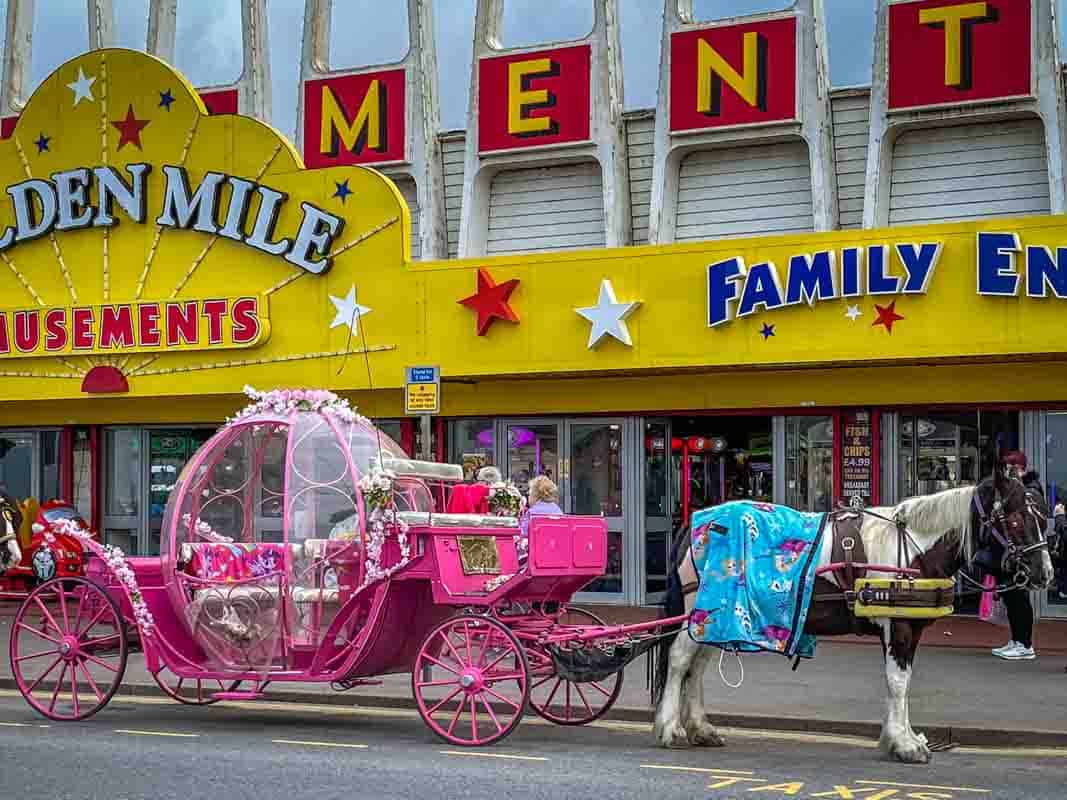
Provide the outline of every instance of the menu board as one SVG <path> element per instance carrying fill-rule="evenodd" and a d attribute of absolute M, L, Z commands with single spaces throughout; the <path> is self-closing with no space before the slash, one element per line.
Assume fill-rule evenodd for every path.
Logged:
<path fill-rule="evenodd" d="M 841 414 L 841 451 L 840 455 L 841 481 L 841 501 L 856 508 L 870 506 L 876 502 L 875 482 L 877 478 L 875 471 L 875 455 L 874 426 L 871 412 L 864 410 L 847 410 Z"/>

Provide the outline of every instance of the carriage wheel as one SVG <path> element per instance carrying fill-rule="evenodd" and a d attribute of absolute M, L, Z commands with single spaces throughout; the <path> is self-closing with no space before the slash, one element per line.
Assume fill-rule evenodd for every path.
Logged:
<path fill-rule="evenodd" d="M 243 681 L 235 681 L 227 685 L 223 681 L 211 679 L 183 678 L 175 674 L 168 667 L 164 666 L 152 676 L 162 691 L 170 697 L 180 703 L 196 706 L 206 706 L 219 702 L 219 698 L 212 696 L 219 692 L 232 692 L 238 689 Z"/>
<path fill-rule="evenodd" d="M 531 676 L 530 705 L 539 716 L 556 724 L 574 726 L 587 724 L 601 717 L 611 709 L 620 694 L 623 682 L 623 671 L 619 672 L 605 680 L 585 683 L 575 683 L 557 675 L 553 661 L 548 653 L 538 648 L 530 648 L 529 653 Z M 604 622 L 594 614 L 580 609 L 568 609 L 558 618 L 561 625 L 587 625 L 604 626 Z"/>
<path fill-rule="evenodd" d="M 13 624 L 9 646 L 11 666 L 19 691 L 34 709 L 49 719 L 63 721 L 86 719 L 105 706 L 121 685 L 128 656 L 127 629 L 119 607 L 102 587 L 86 578 L 55 578 L 35 588 L 18 609 Z"/>
<path fill-rule="evenodd" d="M 480 616 L 455 617 L 439 625 L 426 637 L 417 655 L 412 676 L 413 692 L 421 717 L 435 734 L 453 745 L 466 746 L 488 745 L 507 737 L 520 723 L 529 695 L 529 669 L 523 647 L 507 627 L 493 619 Z"/>

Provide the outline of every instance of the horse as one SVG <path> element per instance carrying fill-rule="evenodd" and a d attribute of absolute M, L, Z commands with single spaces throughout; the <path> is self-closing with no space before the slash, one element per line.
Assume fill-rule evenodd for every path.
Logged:
<path fill-rule="evenodd" d="M 17 501 L 8 494 L 0 492 L 0 518 L 3 522 L 0 526 L 0 571 L 5 572 L 18 565 L 22 559 L 22 555 L 18 540 L 18 532 L 22 524 L 22 514 Z"/>
<path fill-rule="evenodd" d="M 1015 576 L 1009 590 L 1042 589 L 1049 585 L 1054 575 L 1044 536 L 1048 514 L 1043 499 L 998 468 L 994 476 L 972 486 L 911 498 L 895 506 L 862 510 L 859 531 L 869 564 L 916 568 L 923 578 L 952 578 L 975 558 L 976 552 L 993 538 L 1005 548 L 1004 572 Z M 909 720 L 908 694 L 916 652 L 923 632 L 932 620 L 855 617 L 846 601 L 843 576 L 833 571 L 815 579 L 811 608 L 804 622 L 804 633 L 822 636 L 856 634 L 880 636 L 888 696 L 879 745 L 889 758 L 906 763 L 929 763 L 932 753 L 925 736 L 914 731 Z M 725 742 L 705 714 L 703 676 L 713 650 L 676 630 L 661 642 L 657 653 L 651 655 L 653 700 L 657 701 L 654 726 L 655 741 L 662 747 L 723 746 Z M 699 579 L 690 552 L 690 535 L 685 535 L 675 542 L 664 617 L 692 614 Z M 830 566 L 833 549 L 832 536 L 819 539 L 816 568 Z"/>

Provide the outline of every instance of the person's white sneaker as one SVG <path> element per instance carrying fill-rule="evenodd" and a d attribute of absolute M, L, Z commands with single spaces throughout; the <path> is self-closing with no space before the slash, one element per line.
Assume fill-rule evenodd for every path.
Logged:
<path fill-rule="evenodd" d="M 1009 660 L 1033 660 L 1037 657 L 1035 650 L 1031 647 L 1025 647 L 1020 644 L 1016 643 L 1013 649 L 997 654 L 1002 658 Z"/>
<path fill-rule="evenodd" d="M 994 656 L 1003 657 L 1007 653 L 1019 646 L 1018 643 L 1013 640 L 1009 640 L 1007 644 L 999 648 L 996 648 L 991 651 Z"/>

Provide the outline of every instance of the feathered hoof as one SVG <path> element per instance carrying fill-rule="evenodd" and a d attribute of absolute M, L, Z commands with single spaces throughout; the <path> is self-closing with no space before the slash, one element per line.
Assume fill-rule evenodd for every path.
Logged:
<path fill-rule="evenodd" d="M 658 745 L 663 748 L 670 749 L 688 749 L 691 745 L 685 730 L 679 726 L 676 726 L 662 731 L 658 731 L 656 736 Z"/>
<path fill-rule="evenodd" d="M 687 730 L 687 737 L 690 744 L 695 747 L 711 747 L 716 748 L 725 746 L 725 740 L 716 730 L 713 726 L 707 723 L 704 723 L 690 726 Z"/>
<path fill-rule="evenodd" d="M 911 764 L 929 764 L 932 758 L 932 754 L 924 739 L 918 737 L 895 741 L 882 740 L 881 745 L 888 758 L 897 762 Z"/>

